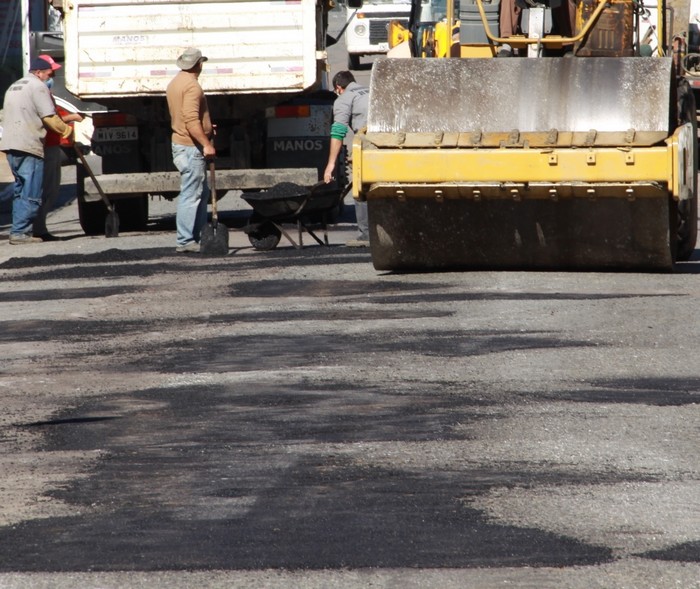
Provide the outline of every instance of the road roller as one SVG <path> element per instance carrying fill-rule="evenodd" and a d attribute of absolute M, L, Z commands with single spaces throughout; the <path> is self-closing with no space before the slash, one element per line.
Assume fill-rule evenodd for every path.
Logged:
<path fill-rule="evenodd" d="M 646 8 L 641 0 L 582 0 L 576 4 L 562 0 L 558 5 L 519 0 L 507 6 L 482 0 L 446 1 L 441 9 L 422 0 L 415 0 L 409 25 L 396 36 L 404 48 L 376 61 L 371 72 L 367 127 L 353 138 L 353 197 L 368 204 L 371 258 L 377 271 L 430 271 L 454 269 L 518 269 L 668 271 L 693 254 L 697 232 L 697 127 L 695 99 L 682 70 L 683 37 L 668 34 L 663 2 Z M 515 11 L 517 24 L 504 32 L 503 10 Z"/>

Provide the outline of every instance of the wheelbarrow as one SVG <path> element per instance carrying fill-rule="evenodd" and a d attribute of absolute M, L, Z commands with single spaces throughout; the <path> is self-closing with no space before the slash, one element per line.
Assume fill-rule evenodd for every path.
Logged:
<path fill-rule="evenodd" d="M 245 193 L 240 196 L 253 208 L 253 212 L 243 230 L 247 235 L 252 246 L 258 250 L 272 250 L 278 245 L 283 235 L 297 250 L 303 247 L 303 232 L 307 233 L 320 245 L 329 246 L 327 227 L 339 214 L 347 191 L 329 187 L 324 189 L 327 185 L 322 181 L 309 188 L 290 182 L 279 183 L 265 191 L 253 193 Z M 292 238 L 282 224 L 296 223 L 298 234 L 298 241 Z M 319 225 L 323 232 L 323 239 L 319 238 L 311 225 Z"/>

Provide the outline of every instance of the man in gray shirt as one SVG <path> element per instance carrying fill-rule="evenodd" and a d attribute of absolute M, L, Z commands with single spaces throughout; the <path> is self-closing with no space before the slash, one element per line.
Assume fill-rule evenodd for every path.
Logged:
<path fill-rule="evenodd" d="M 366 126 L 369 97 L 369 89 L 358 84 L 350 71 L 340 71 L 333 77 L 333 84 L 334 90 L 338 96 L 334 102 L 333 111 L 334 120 L 331 130 L 330 148 L 328 161 L 324 174 L 324 181 L 329 184 L 332 179 L 345 136 L 350 128 L 355 133 Z M 359 235 L 356 239 L 347 242 L 346 245 L 353 247 L 369 247 L 369 233 L 367 209 L 367 202 L 354 201 Z"/>
<path fill-rule="evenodd" d="M 13 198 L 12 223 L 9 240 L 12 245 L 42 242 L 41 238 L 32 236 L 32 225 L 42 202 L 44 139 L 47 128 L 55 131 L 65 138 L 71 136 L 72 130 L 56 113 L 53 99 L 46 83 L 49 79 L 52 71 L 51 64 L 44 59 L 36 58 L 31 61 L 29 74 L 12 84 L 5 94 L 4 105 L 3 133 L 0 142 L 0 150 L 6 153 L 8 163 L 15 179 Z"/>

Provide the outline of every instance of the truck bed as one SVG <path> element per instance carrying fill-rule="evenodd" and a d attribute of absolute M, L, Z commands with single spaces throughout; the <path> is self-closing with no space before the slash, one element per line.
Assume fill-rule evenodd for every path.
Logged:
<path fill-rule="evenodd" d="M 318 174 L 316 168 L 291 168 L 287 169 L 250 169 L 216 170 L 216 180 L 217 190 L 239 190 L 268 188 L 283 182 L 290 182 L 304 186 L 310 186 L 318 182 Z M 178 193 L 180 189 L 180 172 L 151 172 L 149 173 L 135 173 L 107 174 L 95 176 L 104 193 L 112 197 L 118 195 L 126 197 L 136 194 L 157 194 Z M 92 189 L 92 184 L 90 180 L 85 180 L 86 201 L 100 200 L 99 194 Z"/>

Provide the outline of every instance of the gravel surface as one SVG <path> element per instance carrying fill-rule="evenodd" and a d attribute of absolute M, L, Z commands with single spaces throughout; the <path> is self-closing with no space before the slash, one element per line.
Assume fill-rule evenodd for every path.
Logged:
<path fill-rule="evenodd" d="M 235 194 L 221 201 L 223 218 L 232 226 L 230 254 L 216 259 L 174 253 L 173 203 L 155 200 L 150 231 L 110 238 L 82 236 L 73 202 L 52 214 L 48 225 L 63 241 L 27 246 L 0 245 L 1 373 L 0 461 L 4 476 L 0 497 L 0 587 L 443 587 L 700 588 L 697 432 L 699 428 L 700 373 L 692 360 L 699 329 L 692 311 L 698 296 L 698 262 L 685 263 L 676 274 L 476 272 L 401 275 L 375 272 L 367 250 L 341 247 L 356 229 L 348 218 L 330 229 L 331 248 L 309 245 L 300 251 L 283 242 L 275 251 L 256 252 L 238 228 L 250 211 Z"/>

